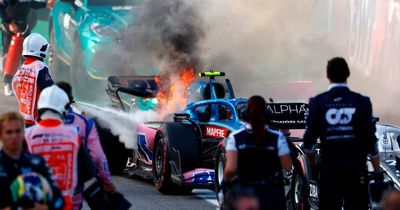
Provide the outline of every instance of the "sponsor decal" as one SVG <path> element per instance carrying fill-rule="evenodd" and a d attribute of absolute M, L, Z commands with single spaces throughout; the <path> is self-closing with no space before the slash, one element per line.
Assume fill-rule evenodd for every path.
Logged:
<path fill-rule="evenodd" d="M 203 172 L 194 173 L 193 176 L 193 183 L 207 183 L 214 182 L 214 172 L 212 171 L 201 171 Z"/>
<path fill-rule="evenodd" d="M 332 125 L 336 125 L 338 124 L 345 125 L 350 123 L 354 114 L 356 110 L 356 108 L 342 108 L 338 109 L 334 108 L 332 108 L 327 111 L 325 116 L 328 123 Z"/>
<path fill-rule="evenodd" d="M 32 66 L 27 67 L 23 65 L 17 72 L 14 77 L 13 84 L 13 88 L 17 98 L 19 102 L 19 107 L 20 111 L 26 120 L 34 120 L 35 118 L 34 113 L 35 115 L 35 106 L 37 86 L 37 79 L 38 71 L 34 71 L 36 70 L 30 67 Z"/>
<path fill-rule="evenodd" d="M 153 156 L 152 151 L 149 150 L 147 141 L 145 133 L 138 133 L 137 135 L 138 149 L 140 151 L 144 153 L 146 157 L 147 160 L 152 160 Z"/>
<path fill-rule="evenodd" d="M 275 127 L 282 129 L 304 129 L 306 121 L 306 117 L 308 114 L 308 104 L 302 103 L 272 103 L 267 105 L 267 109 L 271 114 L 271 118 L 269 124 L 270 126 Z"/>
<path fill-rule="evenodd" d="M 210 137 L 220 138 L 224 138 L 227 137 L 228 131 L 227 129 L 213 126 L 206 126 L 205 132 L 205 136 Z"/>
<path fill-rule="evenodd" d="M 308 114 L 308 109 L 307 104 L 295 103 L 291 104 L 287 103 L 289 104 L 269 104 L 267 105 L 267 109 L 273 114 L 304 114 L 304 115 Z"/>
<path fill-rule="evenodd" d="M 310 189 L 309 196 L 313 198 L 318 198 L 318 186 L 314 183 L 310 183 L 309 188 L 310 186 Z"/>

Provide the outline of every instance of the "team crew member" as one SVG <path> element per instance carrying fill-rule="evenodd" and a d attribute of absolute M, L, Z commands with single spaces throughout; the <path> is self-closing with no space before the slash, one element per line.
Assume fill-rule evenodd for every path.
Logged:
<path fill-rule="evenodd" d="M 327 68 L 327 77 L 330 83 L 329 90 L 310 99 L 309 106 L 309 114 L 307 120 L 307 127 L 304 137 L 304 145 L 306 153 L 312 164 L 316 162 L 312 147 L 320 137 L 321 145 L 321 168 L 319 184 L 319 193 L 320 209 L 326 210 L 333 209 L 337 210 L 341 209 L 344 203 L 344 209 L 368 209 L 369 202 L 368 189 L 368 181 L 366 180 L 367 166 L 366 168 L 367 155 L 370 154 L 373 165 L 375 171 L 379 171 L 379 158 L 376 145 L 377 141 L 375 134 L 376 129 L 372 114 L 372 106 L 369 98 L 358 93 L 351 91 L 346 84 L 350 73 L 347 63 L 343 58 L 336 57 L 328 61 Z"/>
<path fill-rule="evenodd" d="M 5 60 L 10 44 L 12 35 L 19 33 L 25 33 L 22 35 L 26 36 L 29 35 L 28 19 L 29 11 L 33 9 L 45 8 L 47 4 L 46 5 L 46 0 L 2 0 L 0 3 L 0 16 L 2 20 L 2 27 L 1 25 L 2 33 L 3 62 L 3 66 L 4 68 Z M 13 75 L 4 74 L 4 85 L 5 95 L 11 95 L 11 83 Z M 51 7 L 54 5 L 55 1 L 53 0 L 48 0 L 48 6 Z"/>
<path fill-rule="evenodd" d="M 37 110 L 37 100 L 39 97 L 41 90 L 54 84 L 49 72 L 47 65 L 43 62 L 47 55 L 49 48 L 49 44 L 45 38 L 39 34 L 34 33 L 25 38 L 23 45 L 23 55 L 26 59 L 13 78 L 13 89 L 18 100 L 20 111 L 25 120 L 26 127 L 33 126 L 38 115 Z"/>
<path fill-rule="evenodd" d="M 23 150 L 24 134 L 24 129 L 23 118 L 18 113 L 12 112 L 8 112 L 0 115 L 0 138 L 3 145 L 2 149 L 0 152 L 0 209 L 17 209 L 18 204 L 12 203 L 12 197 L 10 189 L 11 183 L 15 180 L 17 176 L 23 173 L 35 172 L 45 177 L 50 184 L 53 192 L 53 199 L 47 206 L 36 203 L 33 209 L 61 209 L 65 203 L 55 180 L 50 170 L 44 160 L 40 156 L 36 156 L 26 152 Z"/>
<path fill-rule="evenodd" d="M 226 165 L 224 173 L 224 180 L 230 182 L 237 175 L 239 184 L 245 187 L 250 187 L 255 189 L 260 205 L 260 209 L 269 209 L 282 210 L 286 209 L 284 189 L 282 173 L 282 169 L 289 170 L 291 169 L 292 162 L 287 142 L 284 136 L 281 132 L 269 129 L 267 125 L 268 116 L 265 99 L 260 96 L 253 96 L 248 100 L 247 109 L 248 120 L 250 124 L 244 128 L 230 134 L 227 141 L 226 151 Z"/>
<path fill-rule="evenodd" d="M 107 192 L 115 192 L 116 188 L 111 179 L 111 174 L 109 170 L 107 160 L 100 142 L 97 130 L 94 124 L 93 120 L 89 119 L 82 115 L 75 113 L 70 107 L 65 118 L 64 123 L 79 128 L 79 135 L 81 140 L 84 145 L 86 145 L 90 152 L 90 155 L 95 165 L 98 172 L 98 176 L 101 180 L 103 185 L 103 189 Z M 83 183 L 79 183 L 76 193 L 73 198 L 74 208 L 76 210 L 81 209 L 83 198 L 82 193 Z M 73 104 L 72 88 L 68 83 L 64 82 L 60 82 L 56 84 L 66 92 L 69 98 L 69 102 Z"/>
<path fill-rule="evenodd" d="M 66 204 L 65 209 L 72 210 L 72 199 L 77 182 L 77 158 L 80 142 L 77 129 L 63 124 L 63 118 L 66 112 L 66 108 L 69 102 L 68 97 L 64 91 L 57 86 L 54 85 L 43 90 L 39 98 L 38 105 L 39 116 L 37 124 L 27 129 L 25 137 L 26 139 L 29 151 L 40 156 L 44 157 L 47 163 L 51 168 L 62 191 Z"/>

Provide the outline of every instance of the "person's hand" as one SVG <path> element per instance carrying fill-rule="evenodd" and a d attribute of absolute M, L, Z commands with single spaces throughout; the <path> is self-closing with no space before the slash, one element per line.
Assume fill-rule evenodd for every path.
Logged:
<path fill-rule="evenodd" d="M 47 205 L 46 205 L 35 203 L 35 206 L 33 208 L 27 209 L 23 209 L 26 210 L 48 210 L 49 209 Z"/>
<path fill-rule="evenodd" d="M 14 33 L 15 34 L 19 33 L 20 31 L 20 30 L 16 24 L 15 25 L 15 21 L 13 21 L 9 24 L 9 28 L 10 32 Z"/>
<path fill-rule="evenodd" d="M 382 183 L 384 180 L 384 172 L 382 171 L 375 171 L 377 172 L 372 172 L 370 176 L 370 180 L 375 182 L 376 183 Z"/>
<path fill-rule="evenodd" d="M 104 183 L 103 186 L 104 191 L 107 193 L 111 193 L 116 192 L 116 186 L 112 183 Z"/>
<path fill-rule="evenodd" d="M 56 3 L 58 1 L 56 0 L 47 0 L 47 8 L 52 9 Z"/>

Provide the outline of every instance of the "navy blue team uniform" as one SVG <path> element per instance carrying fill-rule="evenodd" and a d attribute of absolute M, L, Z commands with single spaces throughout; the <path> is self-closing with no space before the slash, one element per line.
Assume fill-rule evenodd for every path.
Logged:
<path fill-rule="evenodd" d="M 344 84 L 335 84 L 329 90 L 310 99 L 309 106 L 309 115 L 307 119 L 307 129 L 304 136 L 304 146 L 306 151 L 310 151 L 319 137 L 321 144 L 321 167 L 319 185 L 320 191 L 319 195 L 320 205 L 320 209 L 324 210 L 329 209 L 341 209 L 342 204 L 347 209 L 368 209 L 369 201 L 367 173 L 367 168 L 366 163 L 368 155 L 374 156 L 379 154 L 376 147 L 377 139 L 375 135 L 376 129 L 372 114 L 372 106 L 369 98 L 360 94 L 353 92 Z"/>
<path fill-rule="evenodd" d="M 257 146 L 249 124 L 246 129 L 241 129 L 230 134 L 227 141 L 227 150 L 238 151 L 238 165 L 237 172 L 239 185 L 244 187 L 254 189 L 260 205 L 260 209 L 286 210 L 286 205 L 283 178 L 283 171 L 280 160 L 280 156 L 286 155 L 290 153 L 287 142 L 284 136 L 281 132 L 268 129 L 264 129 L 267 135 L 267 139 L 264 146 Z"/>

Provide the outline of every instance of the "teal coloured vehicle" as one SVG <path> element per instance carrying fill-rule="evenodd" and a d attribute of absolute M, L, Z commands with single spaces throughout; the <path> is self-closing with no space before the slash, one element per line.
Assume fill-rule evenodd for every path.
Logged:
<path fill-rule="evenodd" d="M 89 88 L 92 89 L 97 84 L 102 85 L 104 80 L 115 70 L 110 65 L 118 62 L 118 55 L 112 49 L 116 49 L 121 42 L 123 35 L 127 28 L 133 24 L 134 17 L 133 17 L 137 4 L 138 0 L 59 0 L 50 13 L 49 26 L 51 49 L 49 55 L 49 62 L 53 77 L 57 80 L 65 80 L 71 82 L 74 87 L 75 93 L 79 99 L 89 99 L 91 95 L 83 93 Z"/>

